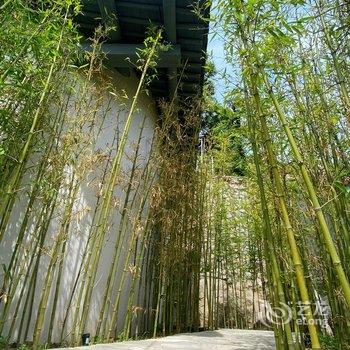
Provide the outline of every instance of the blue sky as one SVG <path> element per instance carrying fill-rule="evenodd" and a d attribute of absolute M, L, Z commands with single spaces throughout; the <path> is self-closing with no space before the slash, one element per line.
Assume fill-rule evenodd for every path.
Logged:
<path fill-rule="evenodd" d="M 225 90 L 225 79 L 221 75 L 227 67 L 227 64 L 225 60 L 224 42 L 220 33 L 220 29 L 215 22 L 210 22 L 209 31 L 208 44 L 207 51 L 214 63 L 218 73 L 216 77 L 215 84 L 216 93 L 215 96 L 219 101 L 223 101 L 223 97 Z M 216 1 L 214 0 L 212 8 L 213 8 L 212 13 L 215 16 L 216 11 L 215 6 Z M 217 26 L 213 30 L 213 24 Z M 216 34 L 213 33 L 216 32 Z"/>

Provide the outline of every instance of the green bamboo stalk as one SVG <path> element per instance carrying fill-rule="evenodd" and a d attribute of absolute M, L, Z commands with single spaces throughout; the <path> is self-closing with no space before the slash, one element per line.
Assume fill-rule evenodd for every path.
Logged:
<path fill-rule="evenodd" d="M 143 231 L 141 239 L 139 252 L 135 258 L 134 266 L 135 272 L 133 275 L 127 305 L 128 305 L 127 309 L 128 309 L 126 317 L 125 317 L 123 330 L 124 336 L 124 340 L 128 340 L 130 335 L 131 329 L 131 325 L 133 313 L 133 304 L 135 292 L 135 288 L 140 276 L 138 272 L 140 269 L 140 265 L 143 259 L 146 247 L 146 243 L 149 237 L 150 231 L 151 218 L 153 213 L 150 211 L 147 219 L 146 220 L 145 227 Z M 136 251 L 138 243 L 136 241 L 135 247 L 135 251 Z"/>
<path fill-rule="evenodd" d="M 33 335 L 33 349 L 37 349 L 39 346 L 42 330 L 44 324 L 45 316 L 48 304 L 49 296 L 53 280 L 55 265 L 60 257 L 59 254 L 61 247 L 61 251 L 65 251 L 64 245 L 65 246 L 67 238 L 67 231 L 69 226 L 71 215 L 71 211 L 76 198 L 76 195 L 78 191 L 78 186 L 79 182 L 75 179 L 75 172 L 72 172 L 72 178 L 70 182 L 67 198 L 68 200 L 65 206 L 63 217 L 59 232 L 53 245 L 51 256 L 44 282 L 43 288 L 40 299 Z M 50 319 L 54 319 L 55 308 L 54 308 Z M 60 272 L 57 280 L 60 282 Z M 58 304 L 54 300 L 54 306 Z M 51 336 L 51 332 L 49 332 L 49 339 Z M 60 258 L 63 260 L 63 256 Z M 56 295 L 57 300 L 58 295 Z M 50 323 L 54 321 L 50 321 Z"/>
<path fill-rule="evenodd" d="M 140 130 L 136 147 L 134 154 L 132 166 L 129 177 L 123 206 L 121 212 L 121 216 L 118 230 L 116 235 L 117 239 L 114 248 L 112 259 L 111 258 L 112 263 L 110 267 L 107 279 L 106 286 L 102 300 L 98 323 L 96 330 L 96 336 L 98 337 L 100 333 L 101 327 L 102 327 L 101 333 L 104 334 L 104 328 L 110 304 L 110 295 L 112 288 L 114 284 L 114 280 L 116 276 L 116 272 L 121 251 L 122 251 L 121 246 L 124 241 L 124 238 L 126 234 L 127 228 L 125 227 L 126 223 L 128 209 L 129 203 L 129 199 L 133 187 L 134 177 L 137 166 L 137 162 L 139 154 L 140 144 L 146 118 L 144 117 Z M 136 188 L 134 197 L 130 206 L 131 209 L 136 196 L 137 190 Z"/>
<path fill-rule="evenodd" d="M 298 249 L 293 229 L 290 220 L 285 200 L 285 196 L 278 168 L 277 162 L 265 116 L 261 109 L 261 104 L 258 89 L 257 78 L 253 70 L 253 66 L 249 56 L 245 55 L 243 59 L 243 68 L 247 68 L 247 74 L 249 78 L 249 83 L 248 85 L 252 91 L 254 99 L 255 106 L 262 130 L 265 145 L 276 189 L 276 196 L 277 196 L 282 217 L 286 231 L 291 253 L 293 263 L 300 293 L 305 309 L 305 315 L 308 322 L 308 328 L 310 333 L 313 349 L 320 349 L 320 345 L 310 305 L 310 301 L 302 265 L 302 261 Z M 244 25 L 239 21 L 241 25 L 239 28 L 239 35 L 246 53 L 255 54 L 255 46 L 252 51 L 248 43 L 247 33 L 244 30 Z"/>
<path fill-rule="evenodd" d="M 6 300 L 2 313 L 0 321 L 0 332 L 2 332 L 4 325 L 9 313 L 13 298 L 17 289 L 17 287 L 21 280 L 21 275 L 26 268 L 25 263 L 25 259 L 23 259 L 21 265 L 16 273 L 14 273 L 14 277 L 11 283 Z M 45 218 L 45 213 L 48 207 L 43 207 L 41 211 L 37 225 L 35 227 L 37 231 L 40 227 L 40 224 L 43 223 L 43 218 Z M 44 224 L 39 232 L 39 237 L 45 236 L 46 232 L 47 225 Z M 31 265 L 32 259 L 34 259 L 33 255 L 30 259 L 29 265 Z M 40 247 L 42 247 L 43 242 L 41 237 L 40 243 Z M 33 241 L 30 241 L 30 248 L 32 247 Z M 37 244 L 36 242 L 34 251 L 36 250 Z M 39 239 L 36 241 L 39 242 Z"/>
<path fill-rule="evenodd" d="M 19 252 L 25 235 L 29 220 L 30 215 L 34 208 L 34 203 L 39 194 L 40 184 L 43 179 L 45 172 L 45 166 L 48 157 L 52 156 L 52 152 L 55 146 L 55 141 L 53 138 L 51 143 L 49 143 L 46 148 L 42 159 L 39 165 L 33 187 L 31 191 L 29 199 L 20 229 L 17 238 L 15 246 L 9 263 L 7 269 L 7 273 L 5 274 L 3 284 L 1 289 L 3 292 L 7 290 L 8 281 L 8 277 L 13 268 L 15 270 L 19 256 Z M 63 118 L 62 114 L 59 110 L 57 115 L 54 120 L 54 134 L 58 129 L 58 139 L 61 134 Z M 11 289 L 12 279 L 8 288 Z M 68 98 L 65 106 L 65 110 L 67 108 Z M 3 230 L 5 230 L 7 226 L 3 225 Z"/>
<path fill-rule="evenodd" d="M 336 272 L 344 294 L 345 300 L 350 308 L 350 285 L 347 279 L 331 235 L 315 190 L 307 169 L 287 120 L 271 87 L 266 75 L 260 66 L 260 72 L 262 75 L 270 97 L 275 107 L 276 112 L 283 127 L 300 170 L 304 183 L 306 187 L 315 212 L 316 217 L 320 226 L 321 231 L 323 235 L 324 242 L 331 257 L 334 268 Z"/>
<path fill-rule="evenodd" d="M 337 234 L 338 241 L 344 245 L 340 251 L 340 253 L 344 255 L 345 254 L 350 258 L 350 247 L 347 247 L 344 242 L 344 238 L 349 242 L 349 234 L 350 234 L 346 228 L 347 226 L 346 222 L 347 215 L 346 210 L 343 210 L 339 199 L 339 195 L 334 188 L 331 174 L 331 170 L 329 168 L 329 161 L 323 149 L 319 144 L 319 136 L 315 126 L 310 122 L 310 127 L 315 135 L 315 143 L 319 158 L 322 162 L 322 164 L 332 191 L 334 195 L 334 199 L 333 201 L 336 214 L 340 223 L 342 234 Z M 304 108 L 301 99 L 300 95 L 296 88 L 295 83 L 295 76 L 292 76 L 291 88 L 297 104 L 298 109 L 302 117 L 313 112 L 308 109 Z M 335 226 L 337 226 L 337 222 L 333 220 Z M 323 106 L 326 102 L 322 99 Z M 347 261 L 347 258 L 343 258 L 343 261 Z M 327 113 L 327 109 L 323 112 Z M 330 123 L 327 123 L 328 128 Z"/>
<path fill-rule="evenodd" d="M 91 263 L 92 255 L 93 251 L 96 247 L 99 238 L 95 234 L 94 227 L 92 226 L 89 233 L 89 238 L 85 248 L 84 256 L 82 260 L 81 267 L 81 271 L 77 277 L 76 286 L 79 278 L 82 273 L 82 279 L 79 290 L 79 293 L 77 297 L 77 303 L 73 319 L 72 327 L 73 339 L 72 343 L 77 345 L 78 337 L 78 326 L 77 326 L 80 314 L 81 301 L 86 292 L 86 287 L 89 270 Z M 118 138 L 119 134 L 116 130 L 112 143 L 112 147 L 110 151 L 109 151 L 107 163 L 104 169 L 101 181 L 101 183 L 104 183 L 107 177 L 109 169 L 109 164 L 112 158 L 112 152 L 114 144 L 118 144 Z M 99 192 L 97 197 L 92 223 L 96 221 L 99 213 L 100 203 L 103 199 L 103 193 Z M 74 287 L 71 294 L 70 303 L 72 302 L 74 294 L 76 287 Z M 68 317 L 69 308 L 68 307 L 65 318 L 65 323 Z M 103 123 L 101 123 L 102 128 Z"/>
<path fill-rule="evenodd" d="M 333 64 L 336 74 L 340 91 L 341 99 L 343 103 L 345 111 L 345 116 L 350 124 L 350 99 L 346 84 L 346 81 L 343 76 L 343 72 L 341 70 L 341 66 L 337 56 L 327 24 L 325 23 L 324 16 L 322 12 L 322 7 L 323 1 L 319 0 L 317 2 L 317 8 L 319 13 L 319 17 L 321 22 L 322 29 L 324 33 L 325 37 L 325 41 L 330 51 L 331 56 L 333 61 Z"/>
<path fill-rule="evenodd" d="M 13 171 L 2 202 L 0 206 L 0 214 L 5 222 L 7 222 L 10 216 L 11 211 L 15 201 L 15 192 L 20 180 L 22 171 L 36 130 L 37 125 L 40 119 L 40 114 L 42 110 L 45 100 L 50 89 L 50 85 L 58 57 L 62 42 L 65 25 L 68 19 L 69 9 L 69 5 L 66 10 L 62 26 L 56 48 L 47 78 L 35 113 L 33 119 L 29 133 L 17 163 Z M 4 235 L 4 231 L 0 231 L 0 243 L 2 240 Z"/>
<path fill-rule="evenodd" d="M 88 281 L 86 294 L 84 300 L 82 314 L 79 329 L 79 334 L 82 334 L 84 328 L 87 320 L 94 282 L 101 251 L 101 247 L 104 235 L 107 229 L 111 207 L 111 202 L 114 190 L 120 170 L 121 162 L 130 128 L 138 101 L 138 99 L 145 82 L 149 67 L 153 65 L 153 61 L 156 56 L 159 42 L 161 38 L 161 31 L 158 31 L 155 38 L 142 71 L 141 77 L 132 102 L 130 110 L 126 119 L 125 125 L 122 133 L 116 154 L 113 160 L 109 179 L 106 187 L 104 196 L 97 221 L 96 231 L 94 235 L 99 238 L 99 243 L 93 258 Z"/>
<path fill-rule="evenodd" d="M 27 272 L 25 276 L 24 281 L 20 295 L 23 295 L 25 288 L 25 283 L 27 282 L 33 261 L 34 261 L 35 255 L 33 254 L 30 258 L 28 266 L 25 266 L 25 259 L 22 259 L 21 265 L 18 268 L 18 273 L 13 275 L 15 276 L 11 282 L 12 282 L 8 293 L 3 310 L 0 322 L 0 332 L 2 332 L 11 306 L 14 295 L 14 290 L 15 292 L 20 281 L 19 277 L 21 272 L 26 268 Z M 17 319 L 18 310 L 21 299 L 19 299 L 13 317 L 14 320 Z M 7 338 L 9 341 L 11 336 L 13 327 L 11 324 Z M 38 238 L 34 246 L 34 250 L 35 252 L 39 242 Z M 35 242 L 30 242 L 30 248 L 32 248 L 32 244 Z M 41 215 L 44 211 L 43 209 Z M 38 224 L 36 228 L 40 225 Z"/>
<path fill-rule="evenodd" d="M 129 263 L 133 247 L 135 246 L 135 243 L 139 234 L 138 230 L 141 223 L 142 222 L 141 217 L 146 205 L 149 193 L 150 193 L 151 187 L 147 187 L 142 196 L 132 229 L 132 234 L 128 245 L 127 252 L 124 265 L 122 275 L 119 284 L 117 293 L 113 303 L 112 313 L 112 317 L 109 323 L 106 327 L 104 338 L 108 340 L 114 329 L 114 338 L 117 338 L 117 332 L 118 314 L 120 303 L 120 299 L 122 291 L 123 291 L 127 273 L 129 270 Z M 150 183 L 153 183 L 156 174 L 151 175 L 151 179 Z M 147 184 L 149 179 L 148 176 L 151 174 L 146 174 L 145 185 Z"/>
<path fill-rule="evenodd" d="M 157 334 L 157 330 L 159 315 L 160 307 L 162 292 L 162 274 L 159 274 L 158 279 L 158 290 L 157 295 L 156 310 L 154 319 L 153 332 L 153 338 L 155 338 Z M 161 270 L 160 272 L 162 272 Z"/>
<path fill-rule="evenodd" d="M 4 83 L 11 69 L 12 68 L 22 59 L 25 53 L 25 52 L 30 46 L 33 41 L 34 38 L 39 34 L 43 27 L 43 26 L 51 14 L 57 9 L 54 5 L 53 7 L 48 10 L 50 11 L 46 11 L 44 17 L 36 28 L 28 38 L 26 41 L 25 45 L 22 46 L 21 49 L 16 57 L 11 61 L 11 65 L 4 71 L 0 77 L 0 86 Z M 12 1 L 7 1 L 7 3 L 8 3 Z M 6 6 L 4 4 L 2 7 Z"/>
<path fill-rule="evenodd" d="M 22 318 L 20 324 L 19 330 L 18 339 L 20 339 L 22 332 L 22 327 L 23 329 L 26 314 L 26 310 L 29 302 L 29 308 L 27 322 L 23 338 L 25 341 L 29 332 L 30 323 L 33 310 L 34 300 L 35 295 L 37 278 L 38 276 L 40 263 L 43 251 L 44 244 L 46 239 L 50 222 L 56 207 L 56 202 L 58 191 L 56 191 L 54 196 L 51 201 L 47 204 L 48 215 L 43 216 L 43 223 L 39 233 L 40 241 L 38 252 L 35 265 L 29 285 L 26 300 L 22 312 Z"/>
<path fill-rule="evenodd" d="M 246 103 L 249 134 L 250 142 L 252 147 L 254 162 L 259 190 L 260 198 L 261 211 L 263 215 L 264 228 L 263 231 L 267 247 L 268 254 L 271 264 L 272 275 L 276 285 L 278 299 L 281 304 L 286 306 L 286 300 L 281 279 L 281 273 L 278 265 L 273 239 L 270 216 L 266 197 L 263 178 L 260 165 L 262 163 L 258 152 L 255 133 L 256 125 L 250 115 L 249 116 L 250 110 L 248 100 L 248 93 L 245 88 Z M 284 324 L 288 346 L 289 349 L 295 349 L 291 328 L 286 318 Z"/>
<path fill-rule="evenodd" d="M 285 200 L 285 197 L 276 159 L 266 121 L 266 116 L 262 113 L 259 94 L 257 90 L 256 79 L 253 74 L 250 68 L 249 77 L 256 108 L 261 127 L 268 156 L 276 188 L 276 193 L 289 244 L 293 263 L 300 293 L 305 309 L 305 315 L 308 322 L 308 326 L 312 342 L 313 349 L 320 349 L 320 346 L 316 329 L 310 305 L 310 300 L 303 271 L 302 262 L 298 249 L 288 212 Z M 242 40 L 245 46 L 247 45 L 243 36 Z"/>

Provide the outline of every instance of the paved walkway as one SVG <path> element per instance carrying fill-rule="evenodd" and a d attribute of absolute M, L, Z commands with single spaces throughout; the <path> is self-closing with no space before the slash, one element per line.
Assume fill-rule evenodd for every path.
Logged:
<path fill-rule="evenodd" d="M 79 349 L 90 350 L 171 350 L 275 350 L 273 332 L 265 331 L 243 330 L 221 329 L 216 331 L 209 331 L 194 333 L 189 333 L 170 336 L 162 338 L 105 344 L 100 344 L 84 347 L 74 348 L 75 350 Z"/>

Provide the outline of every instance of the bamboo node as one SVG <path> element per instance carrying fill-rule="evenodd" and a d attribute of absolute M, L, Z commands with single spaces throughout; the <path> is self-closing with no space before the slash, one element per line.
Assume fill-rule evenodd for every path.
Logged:
<path fill-rule="evenodd" d="M 302 263 L 300 262 L 292 264 L 295 266 L 293 267 L 302 267 Z"/>

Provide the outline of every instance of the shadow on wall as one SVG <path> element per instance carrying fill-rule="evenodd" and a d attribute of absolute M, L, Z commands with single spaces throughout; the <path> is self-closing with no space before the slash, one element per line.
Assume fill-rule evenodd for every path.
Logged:
<path fill-rule="evenodd" d="M 144 296 L 145 290 L 138 288 L 134 281 L 139 271 L 133 271 L 141 243 L 133 232 L 140 230 L 147 217 L 148 201 L 144 198 L 152 179 L 149 162 L 156 117 L 155 107 L 150 97 L 142 95 L 130 130 L 118 180 L 112 196 L 112 213 L 107 231 L 94 238 L 97 217 L 110 171 L 111 163 L 137 84 L 136 77 L 126 78 L 115 72 L 103 72 L 111 85 L 101 81 L 87 82 L 79 76 L 73 88 L 67 91 L 50 112 L 58 123 L 54 124 L 45 137 L 40 152 L 33 154 L 28 162 L 28 170 L 23 180 L 1 250 L 1 264 L 8 268 L 11 263 L 14 279 L 9 279 L 2 273 L 0 282 L 7 295 L 7 300 L 0 305 L 3 318 L 3 336 L 9 336 L 11 342 L 32 341 L 38 317 L 43 317 L 43 327 L 40 338 L 41 342 L 74 344 L 80 342 L 81 333 L 88 332 L 94 336 L 98 327 L 107 334 L 109 328 L 113 331 L 123 328 L 128 306 L 128 298 L 130 287 L 134 290 L 133 300 L 145 300 L 138 293 Z M 119 296 L 117 326 L 110 324 L 118 292 Z M 23 241 L 16 248 L 16 241 L 22 233 Z M 105 299 L 109 304 L 100 312 Z M 36 188 L 39 175 L 41 180 L 40 186 Z M 39 304 L 47 297 L 48 303 Z M 112 271 L 113 259 L 117 260 Z M 95 278 L 93 269 L 97 265 Z M 118 96 L 127 94 L 128 98 Z M 85 316 L 85 322 L 80 323 Z"/>

